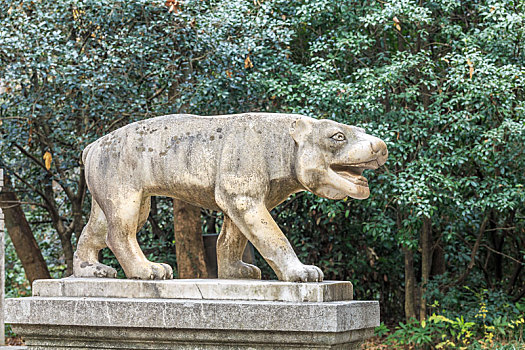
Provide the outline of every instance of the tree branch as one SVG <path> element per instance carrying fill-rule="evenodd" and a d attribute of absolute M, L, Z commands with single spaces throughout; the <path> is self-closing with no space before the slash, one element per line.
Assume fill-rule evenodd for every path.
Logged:
<path fill-rule="evenodd" d="M 480 227 L 478 235 L 470 256 L 470 261 L 465 271 L 459 278 L 455 283 L 455 285 L 458 285 L 462 283 L 468 276 L 475 264 L 475 258 L 481 244 L 481 240 L 486 229 L 486 227 L 489 221 L 489 215 L 486 215 Z"/>
<path fill-rule="evenodd" d="M 46 167 L 44 163 L 42 162 L 37 158 L 33 155 L 27 151 L 21 146 L 15 143 L 14 142 L 14 146 L 22 153 L 27 157 L 29 158 L 35 163 L 39 166 L 46 172 L 51 175 L 53 175 Z"/>
<path fill-rule="evenodd" d="M 54 214 L 57 217 L 59 217 L 58 212 L 54 206 L 54 205 L 41 190 L 38 189 L 34 186 L 26 181 L 20 176 L 16 173 L 15 172 L 11 172 L 17 179 L 23 183 L 32 190 L 42 197 L 42 198 L 46 204 L 45 207 L 50 213 L 53 217 Z"/>
<path fill-rule="evenodd" d="M 522 262 L 510 256 L 496 250 L 487 245 L 483 244 L 481 246 L 486 248 L 494 253 L 495 253 L 502 256 L 507 258 L 519 264 L 524 265 L 525 265 L 525 262 Z"/>

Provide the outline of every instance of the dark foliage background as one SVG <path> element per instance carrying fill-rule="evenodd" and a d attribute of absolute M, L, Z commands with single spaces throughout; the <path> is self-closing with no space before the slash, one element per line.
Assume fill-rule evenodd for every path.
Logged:
<path fill-rule="evenodd" d="M 68 0 L 54 1 L 0 1 L 0 166 L 8 172 L 55 277 L 67 270 L 72 250 L 89 211 L 78 155 L 86 145 L 108 132 L 133 121 L 163 114 L 185 112 L 208 115 L 254 111 L 291 112 L 358 125 L 387 141 L 391 157 L 383 169 L 368 173 L 372 196 L 364 201 L 332 201 L 305 194 L 296 195 L 272 212 L 304 262 L 320 265 L 328 279 L 352 280 L 357 299 L 380 299 L 383 319 L 423 318 L 433 312 L 463 314 L 474 322 L 482 302 L 490 308 L 490 318 L 523 313 L 525 246 L 525 157 L 524 152 L 525 130 L 525 4 L 513 0 L 359 1 L 173 1 Z M 144 249 L 155 259 L 175 262 L 169 200 L 158 197 L 152 217 L 161 230 L 154 230 L 149 222 L 140 235 Z M 10 295 L 27 294 L 28 288 L 12 250 L 7 260 Z M 203 211 L 203 230 L 215 232 L 221 224 L 220 215 Z M 52 158 L 49 169 L 44 162 L 46 151 Z M 264 268 L 265 278 L 272 278 L 271 270 Z"/>

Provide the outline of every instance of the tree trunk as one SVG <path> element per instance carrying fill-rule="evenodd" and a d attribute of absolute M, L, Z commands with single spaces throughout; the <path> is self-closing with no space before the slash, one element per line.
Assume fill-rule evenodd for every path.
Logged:
<path fill-rule="evenodd" d="M 151 197 L 151 202 L 150 215 L 148 216 L 148 220 L 150 223 L 152 228 L 152 232 L 153 234 L 157 239 L 165 241 L 167 239 L 167 235 L 164 232 L 160 227 L 157 221 L 158 210 L 158 206 L 157 203 L 158 199 L 155 195 Z"/>
<path fill-rule="evenodd" d="M 58 232 L 60 239 L 64 255 L 66 266 L 65 276 L 63 277 L 68 277 L 73 275 L 73 262 L 74 252 L 73 247 L 71 242 L 72 234 L 71 232 L 67 232 L 67 230 L 60 221 Z"/>
<path fill-rule="evenodd" d="M 421 247 L 421 254 L 422 274 L 421 283 L 420 298 L 419 317 L 420 321 L 425 320 L 426 318 L 426 300 L 425 296 L 427 284 L 429 280 L 431 270 L 432 262 L 432 232 L 431 219 L 425 216 L 423 219 L 423 225 L 422 225 L 420 241 Z"/>
<path fill-rule="evenodd" d="M 415 286 L 416 282 L 415 277 L 413 262 L 413 251 L 406 247 L 403 247 L 404 256 L 405 274 L 405 317 L 407 322 L 411 318 L 416 318 L 415 291 Z"/>
<path fill-rule="evenodd" d="M 37 279 L 47 279 L 51 278 L 45 261 L 20 204 L 16 194 L 6 187 L 4 187 L 2 192 L 0 192 L 0 206 L 5 216 L 5 222 L 7 231 L 15 248 L 16 253 L 20 260 L 24 269 L 27 278 L 32 286 L 33 281 Z M 4 183 L 8 185 L 9 181 L 6 176 Z"/>
<path fill-rule="evenodd" d="M 71 240 L 74 225 L 68 228 L 61 217 L 58 208 L 55 197 L 55 188 L 56 186 L 50 175 L 47 175 L 44 184 L 44 193 L 47 199 L 47 205 L 50 212 L 51 220 L 53 221 L 53 225 L 59 236 L 61 243 L 66 265 L 65 277 L 73 275 L 73 256 L 74 252 Z M 73 220 L 76 220 L 75 215 L 73 215 Z M 73 202 L 72 198 L 69 199 Z"/>
<path fill-rule="evenodd" d="M 206 265 L 205 254 L 201 228 L 200 209 L 184 202 L 175 199 L 173 200 L 174 216 L 174 227 L 178 273 L 179 278 L 208 278 Z"/>
<path fill-rule="evenodd" d="M 504 274 L 503 271 L 504 262 L 502 254 L 503 250 L 505 239 L 504 233 L 501 233 L 497 231 L 492 231 L 490 236 L 494 249 L 499 253 L 493 254 L 493 260 L 492 267 L 494 268 L 495 276 L 494 274 L 495 280 L 499 282 L 503 281 Z"/>
<path fill-rule="evenodd" d="M 436 276 L 444 274 L 446 271 L 446 266 L 445 253 L 443 248 L 439 242 L 434 248 L 432 254 L 432 259 L 431 276 Z"/>
<path fill-rule="evenodd" d="M 201 221 L 201 209 L 179 200 L 173 198 L 174 220 L 174 230 L 178 271 L 179 278 L 208 278 L 207 266 L 205 256 L 205 252 L 202 234 Z M 193 70 L 190 57 L 186 64 L 182 64 L 181 71 L 183 75 L 178 81 L 173 82 L 169 89 L 168 95 L 170 100 L 175 99 L 179 86 L 182 82 L 191 80 L 191 74 Z M 179 108 L 178 113 L 185 113 L 190 103 L 186 103 Z"/>

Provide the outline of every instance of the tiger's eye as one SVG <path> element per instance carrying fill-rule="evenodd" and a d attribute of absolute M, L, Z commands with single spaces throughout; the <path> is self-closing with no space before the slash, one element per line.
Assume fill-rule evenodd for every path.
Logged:
<path fill-rule="evenodd" d="M 340 132 L 338 133 L 337 133 L 331 137 L 333 139 L 337 141 L 344 141 L 346 139 L 344 134 Z"/>

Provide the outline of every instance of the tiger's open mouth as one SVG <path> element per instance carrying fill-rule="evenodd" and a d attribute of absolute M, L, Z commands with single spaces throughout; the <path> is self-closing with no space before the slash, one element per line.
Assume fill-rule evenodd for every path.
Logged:
<path fill-rule="evenodd" d="M 331 166 L 331 169 L 344 179 L 353 183 L 359 186 L 368 187 L 368 182 L 366 178 L 362 174 L 365 169 L 377 169 L 380 165 L 377 159 L 374 159 L 367 162 L 358 163 L 354 164 L 335 164 Z"/>
<path fill-rule="evenodd" d="M 332 165 L 331 167 L 333 171 L 345 180 L 353 183 L 358 186 L 368 187 L 368 182 L 366 178 L 362 174 L 365 168 L 363 167 L 351 165 Z"/>

